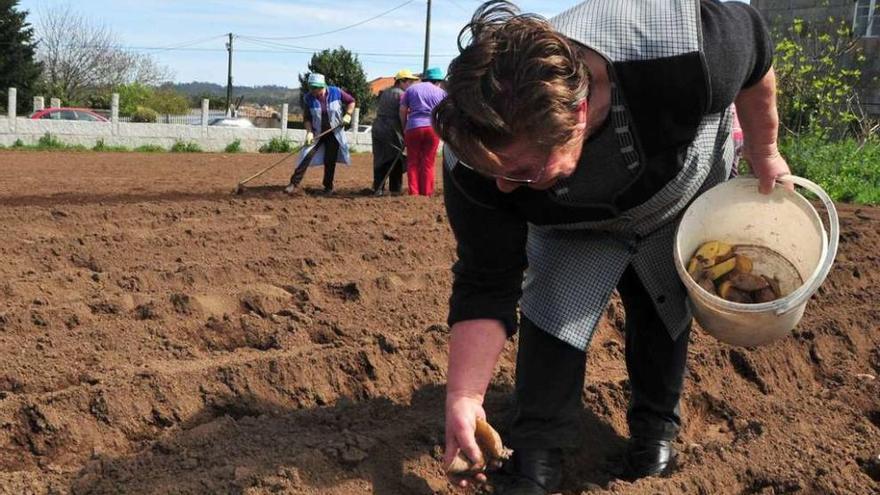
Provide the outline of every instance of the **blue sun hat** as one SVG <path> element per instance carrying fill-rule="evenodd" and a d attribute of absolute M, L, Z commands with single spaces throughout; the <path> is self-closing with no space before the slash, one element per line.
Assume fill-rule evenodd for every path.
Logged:
<path fill-rule="evenodd" d="M 308 78 L 307 83 L 310 88 L 323 88 L 327 86 L 324 75 L 319 73 L 311 73 Z"/>
<path fill-rule="evenodd" d="M 427 69 L 423 75 L 423 80 L 428 81 L 440 81 L 444 80 L 444 75 L 442 69 L 438 67 L 433 67 Z"/>

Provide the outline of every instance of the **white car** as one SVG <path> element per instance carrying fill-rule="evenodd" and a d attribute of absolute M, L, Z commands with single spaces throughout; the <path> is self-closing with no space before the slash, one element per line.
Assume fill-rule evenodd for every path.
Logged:
<path fill-rule="evenodd" d="M 210 126 L 232 127 L 241 128 L 252 128 L 256 126 L 252 123 L 249 119 L 245 118 L 221 117 L 210 120 L 208 124 Z"/>

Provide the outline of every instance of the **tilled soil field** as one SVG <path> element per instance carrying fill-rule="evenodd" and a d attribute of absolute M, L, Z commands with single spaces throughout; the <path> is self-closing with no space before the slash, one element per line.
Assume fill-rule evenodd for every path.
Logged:
<path fill-rule="evenodd" d="M 0 494 L 76 493 L 409 494 L 452 493 L 439 466 L 443 439 L 443 396 L 448 330 L 444 323 L 454 245 L 439 197 L 369 197 L 362 192 L 371 179 L 370 155 L 357 155 L 354 166 L 337 170 L 337 196 L 285 197 L 280 191 L 290 167 L 276 169 L 239 197 L 230 193 L 238 180 L 278 159 L 268 155 L 0 152 Z M 680 438 L 681 466 L 671 477 L 628 483 L 614 479 L 614 460 L 623 450 L 628 387 L 622 350 L 622 310 L 614 301 L 589 353 L 583 415 L 583 446 L 567 459 L 565 493 L 812 494 L 880 493 L 880 209 L 841 206 L 842 238 L 836 267 L 810 305 L 794 336 L 770 346 L 754 350 L 726 347 L 697 330 L 692 338 L 688 384 L 682 406 L 686 423 Z M 489 419 L 503 430 L 510 404 L 515 342 L 510 342 L 488 399 Z M 317 190 L 321 169 L 312 169 L 305 184 Z"/>

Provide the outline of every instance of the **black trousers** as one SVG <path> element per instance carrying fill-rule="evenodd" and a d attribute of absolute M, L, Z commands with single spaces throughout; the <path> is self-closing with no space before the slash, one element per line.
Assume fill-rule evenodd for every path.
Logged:
<path fill-rule="evenodd" d="M 543 331 L 524 317 L 521 324 L 517 357 L 514 418 L 507 443 L 513 448 L 570 448 L 578 445 L 578 420 L 582 412 L 582 396 L 586 364 L 585 353 Z M 685 371 L 690 327 L 674 341 L 670 337 L 641 281 L 629 266 L 617 286 L 625 308 L 625 354 L 631 389 L 631 395 L 627 418 L 631 435 L 671 441 L 677 434 L 681 423 L 679 405 Z"/>
<path fill-rule="evenodd" d="M 334 135 L 331 133 L 326 135 L 319 140 L 319 144 L 323 144 L 325 146 L 324 151 L 324 161 L 323 186 L 326 191 L 332 191 L 334 187 L 334 179 L 336 166 L 339 150 L 339 144 Z"/>
<path fill-rule="evenodd" d="M 401 155 L 393 159 L 380 164 L 372 170 L 374 174 L 373 187 L 373 191 L 384 190 L 384 185 L 383 181 L 386 175 L 388 176 L 388 186 L 390 192 L 402 192 L 402 181 L 406 159 L 406 155 Z"/>
<path fill-rule="evenodd" d="M 332 192 L 333 188 L 336 164 L 339 150 L 339 144 L 334 135 L 331 133 L 322 137 L 314 146 L 324 146 L 324 161 L 323 184 L 324 189 Z M 299 186 L 304 177 L 310 163 L 300 163 L 295 170 L 290 180 L 290 183 Z"/>

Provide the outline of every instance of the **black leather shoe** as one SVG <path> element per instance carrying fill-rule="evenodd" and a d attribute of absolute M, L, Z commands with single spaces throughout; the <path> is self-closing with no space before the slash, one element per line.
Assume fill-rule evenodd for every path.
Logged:
<path fill-rule="evenodd" d="M 675 468 L 676 453 L 671 441 L 652 439 L 641 437 L 632 437 L 629 442 L 625 456 L 625 465 L 622 478 L 631 481 L 650 476 L 660 476 L 668 474 Z"/>
<path fill-rule="evenodd" d="M 496 485 L 494 493 L 498 495 L 547 495 L 557 492 L 561 484 L 562 474 L 562 449 L 520 449 L 515 450 L 511 460 L 505 463 L 503 480 Z"/>

